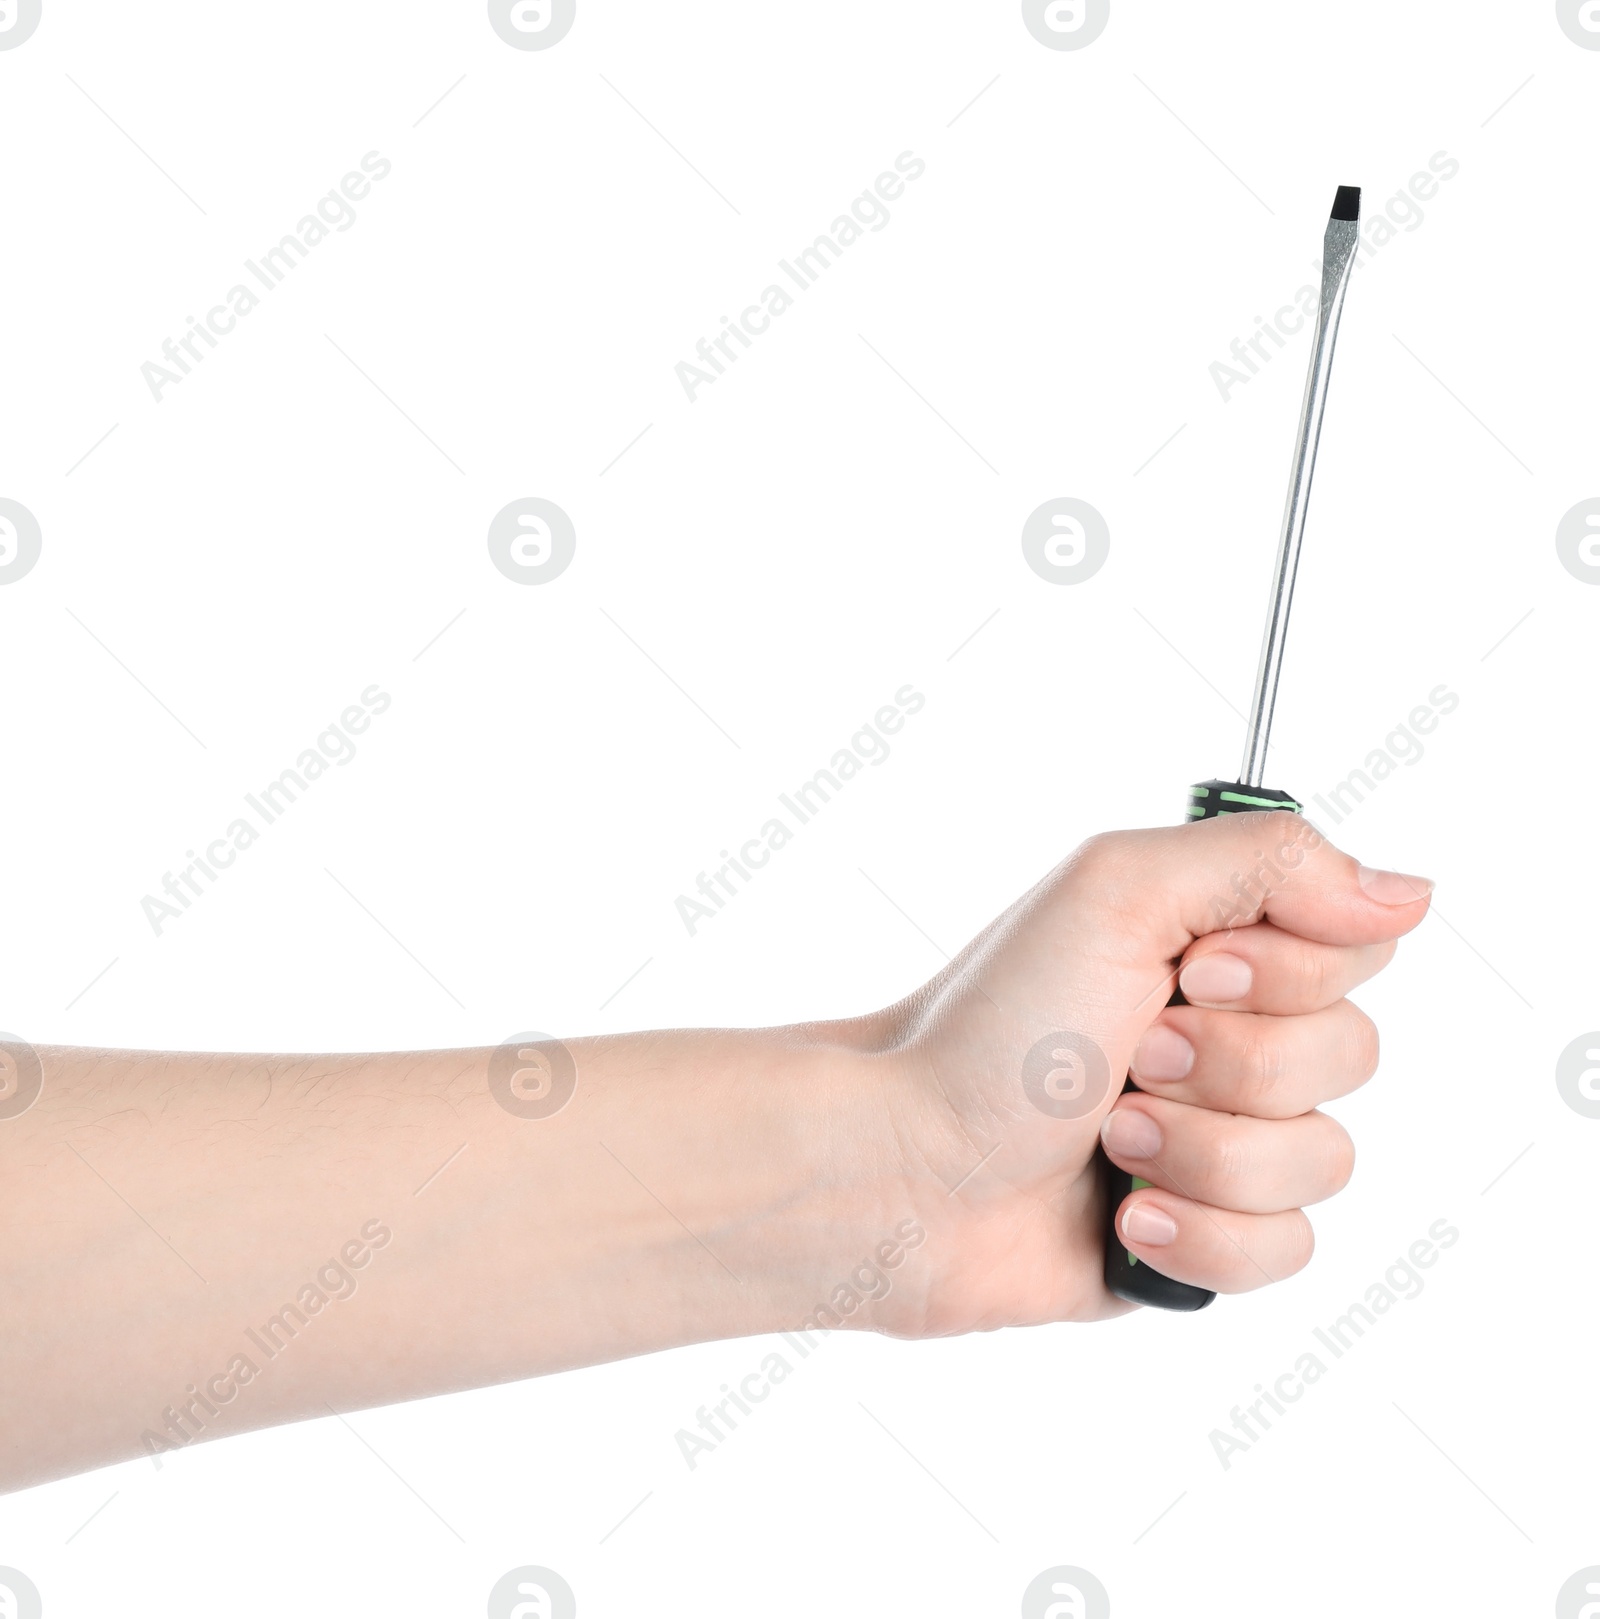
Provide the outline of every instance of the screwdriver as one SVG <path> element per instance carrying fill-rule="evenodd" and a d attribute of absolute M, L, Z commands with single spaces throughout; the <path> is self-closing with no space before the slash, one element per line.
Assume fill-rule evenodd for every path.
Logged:
<path fill-rule="evenodd" d="M 1247 725 L 1245 751 L 1238 781 L 1209 780 L 1191 787 L 1186 814 L 1191 821 L 1256 810 L 1285 810 L 1298 813 L 1302 807 L 1290 794 L 1262 786 L 1291 605 L 1334 352 L 1346 291 L 1359 246 L 1360 188 L 1340 186 L 1325 232 L 1320 300 L 1253 699 Z M 1124 1199 L 1134 1190 L 1153 1184 L 1108 1162 L 1111 1186 L 1105 1245 L 1105 1280 L 1110 1292 L 1124 1300 L 1179 1311 L 1199 1310 L 1212 1302 L 1216 1293 L 1163 1276 L 1128 1252 L 1115 1226 Z M 1137 1089 L 1131 1076 L 1125 1080 L 1124 1091 Z M 1168 1004 L 1185 1004 L 1179 991 Z"/>

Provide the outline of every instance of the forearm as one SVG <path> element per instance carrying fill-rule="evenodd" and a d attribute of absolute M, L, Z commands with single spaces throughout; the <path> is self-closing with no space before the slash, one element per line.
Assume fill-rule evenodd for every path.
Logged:
<path fill-rule="evenodd" d="M 4 1414 L 0 1487 L 10 1488 L 189 1440 L 550 1371 L 693 1341 L 793 1328 L 911 1211 L 896 1203 L 881 1134 L 862 1127 L 864 1057 L 835 1031 L 674 1032 L 571 1043 L 579 1078 L 570 1101 L 546 1118 L 509 1112 L 489 1083 L 490 1050 L 312 1058 L 42 1050 L 45 1090 L 28 1113 L 0 1124 L 0 1201 L 7 1241 L 0 1273 L 8 1320 L 0 1350 Z"/>

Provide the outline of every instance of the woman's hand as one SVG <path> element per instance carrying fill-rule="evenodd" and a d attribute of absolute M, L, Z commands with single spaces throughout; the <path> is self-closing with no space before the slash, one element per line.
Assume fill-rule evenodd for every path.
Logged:
<path fill-rule="evenodd" d="M 1293 1273 L 1311 1251 L 1303 1206 L 1335 1192 L 1349 1176 L 1352 1148 L 1340 1127 L 1314 1110 L 1371 1076 L 1377 1039 L 1344 994 L 1379 968 L 1428 908 L 1423 883 L 1362 870 L 1296 817 L 1273 813 L 1093 839 L 988 928 L 945 972 L 899 1007 L 846 1023 L 757 1031 L 693 1030 L 558 1041 L 521 1035 L 496 1048 L 351 1056 L 236 1056 L 26 1048 L 37 1071 L 28 1106 L 0 1112 L 0 1284 L 9 1328 L 0 1338 L 0 1490 L 246 1430 L 719 1338 L 787 1332 L 784 1356 L 805 1356 L 813 1328 L 850 1325 L 912 1336 L 1120 1313 L 1102 1283 L 1103 1193 L 1095 1156 L 1103 1125 L 1115 1160 L 1151 1183 L 1123 1205 L 1119 1227 L 1137 1257 L 1178 1280 L 1233 1292 Z M 1130 1064 L 1144 1091 L 1118 1099 Z M 1166 1006 L 1177 982 L 1191 1004 Z"/>
<path fill-rule="evenodd" d="M 1173 1279 L 1229 1294 L 1291 1276 L 1310 1259 L 1313 1233 L 1303 1209 L 1336 1193 L 1350 1180 L 1355 1150 L 1345 1130 L 1317 1107 L 1362 1085 L 1377 1068 L 1377 1030 L 1345 995 L 1388 964 L 1397 940 L 1425 917 L 1431 883 L 1361 867 L 1296 815 L 1266 812 L 1093 838 L 994 922 L 924 989 L 862 1027 L 886 1081 L 903 1142 L 906 1201 L 927 1233 L 915 1287 L 900 1286 L 877 1308 L 873 1324 L 898 1335 L 944 1334 L 1018 1323 L 1106 1318 L 1132 1307 L 1109 1295 L 1102 1278 L 1106 1207 L 1096 1148 L 1151 1185 L 1127 1197 L 1116 1226 L 1132 1254 Z M 1119 1094 L 1130 1069 L 1140 1090 Z M 1176 987 L 1188 1004 L 1167 1005 Z"/>

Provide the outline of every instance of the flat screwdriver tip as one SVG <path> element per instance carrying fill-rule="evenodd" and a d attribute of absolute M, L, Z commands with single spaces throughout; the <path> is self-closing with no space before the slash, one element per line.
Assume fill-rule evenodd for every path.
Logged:
<path fill-rule="evenodd" d="M 1334 221 L 1347 222 L 1359 222 L 1361 191 L 1359 187 L 1339 186 L 1330 218 Z"/>

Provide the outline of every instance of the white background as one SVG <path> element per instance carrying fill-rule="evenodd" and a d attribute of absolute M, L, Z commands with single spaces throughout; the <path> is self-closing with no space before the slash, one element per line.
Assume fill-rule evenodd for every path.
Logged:
<path fill-rule="evenodd" d="M 912 1345 L 840 1334 L 691 1474 L 672 1436 L 771 1346 L 730 1342 L 351 1418 L 264 1433 L 68 1480 L 0 1503 L 0 1558 L 43 1588 L 46 1614 L 481 1613 L 492 1582 L 523 1562 L 560 1570 L 587 1614 L 1014 1614 L 1028 1581 L 1054 1563 L 1092 1569 L 1120 1614 L 1546 1613 L 1573 1571 L 1597 1562 L 1592 1195 L 1600 1132 L 1556 1093 L 1556 1056 L 1599 1021 L 1593 943 L 1593 651 L 1600 594 L 1560 566 L 1556 523 L 1596 487 L 1595 111 L 1600 65 L 1542 4 L 1127 4 L 1087 49 L 1045 49 L 1015 6 L 580 2 L 576 27 L 552 50 L 509 48 L 476 5 L 46 4 L 38 33 L 0 58 L 4 225 L 0 491 L 40 520 L 42 560 L 0 595 L 7 756 L 2 1023 L 33 1042 L 298 1051 L 492 1044 L 528 1026 L 563 1033 L 845 1015 L 899 997 L 1087 833 L 1177 819 L 1188 782 L 1235 771 L 1307 348 L 1303 334 L 1225 402 L 1207 369 L 1307 282 L 1336 184 L 1362 184 L 1370 221 L 1440 152 L 1460 170 L 1356 275 L 1349 297 L 1280 708 L 1273 780 L 1309 798 L 1349 776 L 1440 683 L 1460 706 L 1332 835 L 1365 860 L 1438 878 L 1438 911 L 1362 999 L 1384 1030 L 1379 1080 L 1338 1108 L 1362 1154 L 1351 1189 L 1315 1215 L 1320 1253 L 1303 1276 L 1204 1312 Z M 908 681 L 927 707 L 737 901 L 690 939 L 673 902 Z M 360 746 L 158 939 L 139 903 L 374 681 L 394 698 Z M 158 405 L 139 371 L 374 149 L 394 168 L 331 238 Z M 830 273 L 692 405 L 673 372 L 907 150 L 927 171 Z M 1441 1218 L 1461 1240 L 1271 1433 L 1224 1471 L 1209 1439 Z M 559 580 L 525 588 L 492 567 L 484 536 L 501 506 L 534 494 L 571 514 L 578 553 Z M 1047 584 L 1022 559 L 1023 519 L 1057 495 L 1091 501 L 1112 531 L 1107 566 L 1080 585 Z"/>

